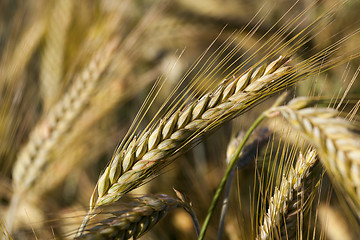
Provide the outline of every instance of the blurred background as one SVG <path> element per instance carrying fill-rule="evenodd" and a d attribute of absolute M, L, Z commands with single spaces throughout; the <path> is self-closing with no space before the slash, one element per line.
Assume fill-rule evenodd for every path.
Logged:
<path fill-rule="evenodd" d="M 153 118 L 157 110 L 186 73 L 191 69 L 183 84 L 190 84 L 207 61 L 213 62 L 219 69 L 214 76 L 209 77 L 209 85 L 222 80 L 233 67 L 231 59 L 225 65 L 217 49 L 222 47 L 225 52 L 237 49 L 233 58 L 242 60 L 251 57 L 244 70 L 265 56 L 255 51 L 291 20 L 304 13 L 296 28 L 282 30 L 289 39 L 302 31 L 327 10 L 332 9 L 332 14 L 324 21 L 322 31 L 309 33 L 309 40 L 296 51 L 294 61 L 303 61 L 358 30 L 360 26 L 359 17 L 360 1 L 350 0 L 343 5 L 333 8 L 337 1 L 287 0 L 200 0 L 196 1 L 184 0 L 157 1 L 153 0 L 125 0 L 49 1 L 45 0 L 29 1 L 0 0 L 0 6 L 0 213 L 4 221 L 13 194 L 12 171 L 14 164 L 33 131 L 48 131 L 44 124 L 44 120 L 59 100 L 68 92 L 75 81 L 101 49 L 115 39 L 119 45 L 81 109 L 68 127 L 47 154 L 49 161 L 42 175 L 37 177 L 36 184 L 25 196 L 19 209 L 27 209 L 16 214 L 13 231 L 13 239 L 65 239 L 76 230 L 88 208 L 89 200 L 99 175 L 110 160 L 114 150 L 124 137 L 137 113 L 156 80 L 162 77 L 168 79 L 138 128 L 143 130 Z M 153 193 L 163 193 L 174 196 L 173 187 L 185 193 L 191 200 L 200 223 L 204 220 L 212 198 L 226 168 L 225 154 L 229 140 L 239 132 L 244 131 L 259 114 L 272 104 L 270 100 L 220 128 L 213 134 L 205 137 L 168 167 L 154 180 L 135 190 L 132 194 Z M 261 181 L 279 182 L 282 174 L 279 166 L 296 157 L 299 149 L 304 152 L 305 147 L 297 137 L 286 136 L 292 141 L 287 140 L 273 124 L 268 122 L 269 140 L 259 146 L 255 159 L 236 170 L 232 188 L 230 202 L 223 239 L 246 239 L 255 238 L 259 219 L 254 216 L 262 214 L 272 191 L 262 195 L 263 200 L 257 202 L 258 193 L 273 185 L 262 186 Z M 332 238 L 322 225 L 322 218 L 337 219 L 344 222 L 339 231 L 352 238 L 357 231 L 348 227 L 347 213 L 341 210 L 342 203 L 333 192 L 331 184 L 325 175 L 316 205 L 305 222 L 308 229 L 305 238 Z M 320 95 L 332 98 L 342 96 L 354 75 L 360 60 L 354 59 L 300 83 L 291 90 L 293 95 Z M 197 239 L 191 219 L 183 209 L 176 209 L 141 239 Z M 344 52 L 358 51 L 359 36 L 355 35 L 337 45 L 340 50 L 333 58 Z M 218 207 L 205 239 L 217 239 L 219 212 Z M 348 96 L 360 96 L 359 81 L 354 81 Z M 210 48 L 198 64 L 193 65 L 211 44 Z M 317 176 L 322 176 L 321 169 L 317 169 Z M 355 103 L 350 101 L 348 107 L 352 107 Z"/>

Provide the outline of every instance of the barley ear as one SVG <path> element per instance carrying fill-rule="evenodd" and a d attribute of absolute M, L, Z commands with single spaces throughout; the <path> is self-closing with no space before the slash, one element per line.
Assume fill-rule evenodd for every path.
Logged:
<path fill-rule="evenodd" d="M 131 208 L 126 209 L 122 208 L 121 210 L 111 212 L 110 216 L 101 221 L 89 222 L 88 226 L 80 236 L 75 237 L 76 240 L 95 239 L 136 239 L 144 234 L 154 226 L 163 218 L 167 215 L 168 212 L 175 208 L 184 206 L 180 200 L 178 200 L 164 194 L 159 195 L 147 195 L 134 199 L 130 202 Z"/>
<path fill-rule="evenodd" d="M 263 218 L 261 226 L 259 228 L 259 234 L 256 238 L 263 240 L 268 239 L 272 234 L 273 229 L 276 225 L 280 224 L 281 216 L 287 212 L 290 204 L 296 196 L 296 192 L 300 189 L 302 183 L 309 174 L 310 169 L 316 162 L 316 151 L 309 151 L 304 158 L 301 153 L 296 163 L 295 167 L 290 169 L 289 175 L 287 177 L 283 177 L 279 188 L 275 188 L 275 191 L 273 195 L 270 200 L 269 207 Z"/>
<path fill-rule="evenodd" d="M 290 66 L 283 66 L 289 57 L 280 57 L 273 65 L 279 68 L 261 72 L 266 75 L 251 80 L 243 89 L 236 92 L 235 87 L 230 89 L 226 86 L 234 86 L 243 80 L 241 77 L 228 81 L 223 82 L 214 90 L 206 94 L 198 101 L 191 103 L 183 108 L 175 110 L 172 115 L 168 115 L 158 124 L 150 127 L 148 131 L 141 133 L 138 139 L 132 139 L 122 149 L 118 149 L 113 157 L 112 161 L 99 179 L 97 186 L 101 186 L 98 192 L 98 198 L 94 208 L 117 201 L 126 193 L 135 188 L 169 162 L 174 155 L 189 144 L 191 140 L 205 132 L 209 131 L 225 121 L 250 109 L 255 103 L 285 87 L 297 77 Z M 121 164 L 121 175 L 119 170 Z"/>
<path fill-rule="evenodd" d="M 360 165 L 358 159 L 360 159 L 360 127 L 354 123 L 340 117 L 340 113 L 334 109 L 326 108 L 309 108 L 299 109 L 300 103 L 307 99 L 294 99 L 288 105 L 272 110 L 283 116 L 289 123 L 291 127 L 300 131 L 304 137 L 308 139 L 316 148 L 319 154 L 321 162 L 332 179 L 334 184 L 338 186 L 340 191 L 345 191 L 345 195 L 349 203 L 358 216 L 360 216 Z"/>

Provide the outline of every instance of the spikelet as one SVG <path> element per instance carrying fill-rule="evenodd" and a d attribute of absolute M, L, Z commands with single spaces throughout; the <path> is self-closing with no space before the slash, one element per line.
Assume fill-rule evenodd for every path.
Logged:
<path fill-rule="evenodd" d="M 309 208 L 311 207 L 319 188 L 321 179 L 316 183 L 314 183 L 314 178 L 309 176 L 305 178 L 301 186 L 297 190 L 293 192 L 293 198 L 289 201 L 287 210 L 281 218 L 280 223 L 276 228 L 281 239 L 299 239 L 303 234 L 303 226 L 304 218 L 308 212 Z M 319 165 L 317 161 L 309 171 L 310 173 Z"/>
<path fill-rule="evenodd" d="M 237 165 L 238 168 L 241 168 L 247 165 L 256 158 L 257 153 L 258 153 L 269 139 L 271 135 L 271 133 L 268 128 L 263 127 L 253 133 L 251 138 L 250 140 L 244 147 L 240 154 L 239 159 Z M 232 138 L 229 143 L 227 147 L 226 156 L 226 162 L 229 163 L 234 155 L 241 142 L 243 139 L 245 133 L 241 132 L 237 135 L 238 136 Z"/>

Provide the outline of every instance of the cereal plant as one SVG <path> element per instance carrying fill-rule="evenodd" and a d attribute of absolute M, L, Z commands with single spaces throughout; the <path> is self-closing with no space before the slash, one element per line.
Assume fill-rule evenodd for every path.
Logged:
<path fill-rule="evenodd" d="M 360 24 L 358 20 L 360 2 L 352 0 L 336 1 L 278 0 L 274 1 L 162 0 L 125 1 L 105 0 L 74 1 L 68 0 L 4 1 L 0 2 L 0 186 L 1 239 L 277 239 L 357 239 L 360 233 L 360 128 L 358 111 L 360 104 L 358 79 Z"/>

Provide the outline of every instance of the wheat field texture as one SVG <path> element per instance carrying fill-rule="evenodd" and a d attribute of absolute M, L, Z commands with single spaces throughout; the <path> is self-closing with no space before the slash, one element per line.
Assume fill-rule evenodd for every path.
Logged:
<path fill-rule="evenodd" d="M 201 0 L 197 1 L 181 0 L 91 0 L 85 1 L 63 0 L 0 0 L 0 239 L 200 239 L 333 239 L 356 240 L 360 234 L 360 85 L 358 76 L 360 71 L 360 2 L 356 0 L 254 0 Z"/>

